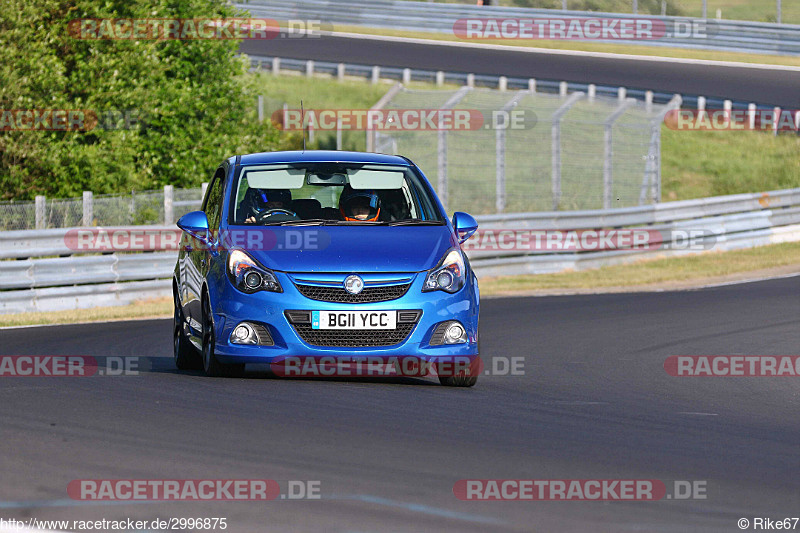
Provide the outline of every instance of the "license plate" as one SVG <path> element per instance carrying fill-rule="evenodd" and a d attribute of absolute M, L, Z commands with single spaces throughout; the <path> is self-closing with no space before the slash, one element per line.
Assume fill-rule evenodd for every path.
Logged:
<path fill-rule="evenodd" d="M 396 325 L 397 311 L 312 311 L 312 329 L 347 329 L 370 330 L 396 329 Z"/>

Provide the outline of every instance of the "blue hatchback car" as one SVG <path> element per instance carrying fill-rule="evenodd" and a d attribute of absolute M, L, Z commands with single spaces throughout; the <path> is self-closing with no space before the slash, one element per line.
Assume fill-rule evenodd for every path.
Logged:
<path fill-rule="evenodd" d="M 292 357 L 326 358 L 330 361 L 356 361 L 364 357 L 397 358 L 414 356 L 429 367 L 456 357 L 475 363 L 478 359 L 479 292 L 477 280 L 460 245 L 478 228 L 474 217 L 457 211 L 450 221 L 429 182 L 415 164 L 403 157 L 369 153 L 334 151 L 287 151 L 234 156 L 221 163 L 210 183 L 200 211 L 188 213 L 177 222 L 183 231 L 174 276 L 174 357 L 178 369 L 202 367 L 208 376 L 238 375 L 247 363 L 274 364 Z M 453 386 L 473 386 L 478 372 L 463 368 L 453 372 L 437 372 L 440 382 Z"/>

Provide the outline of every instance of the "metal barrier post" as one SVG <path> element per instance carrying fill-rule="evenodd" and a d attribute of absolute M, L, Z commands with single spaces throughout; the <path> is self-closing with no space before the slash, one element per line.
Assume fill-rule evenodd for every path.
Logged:
<path fill-rule="evenodd" d="M 84 191 L 83 193 L 82 210 L 83 214 L 82 219 L 82 225 L 86 227 L 93 225 L 93 193 L 90 191 Z"/>
<path fill-rule="evenodd" d="M 37 195 L 35 198 L 35 225 L 36 229 L 44 229 L 46 225 L 46 196 Z"/>
<path fill-rule="evenodd" d="M 164 225 L 171 225 L 174 221 L 173 194 L 173 185 L 164 185 Z"/>

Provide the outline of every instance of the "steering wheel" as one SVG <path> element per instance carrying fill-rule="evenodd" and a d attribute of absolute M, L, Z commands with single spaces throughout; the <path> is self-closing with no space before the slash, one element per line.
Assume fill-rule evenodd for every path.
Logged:
<path fill-rule="evenodd" d="M 262 212 L 257 216 L 257 220 L 262 223 L 266 219 L 275 214 L 284 214 L 289 216 L 296 217 L 297 215 L 293 212 L 287 209 L 279 208 L 272 208 L 274 209 L 269 209 Z"/>

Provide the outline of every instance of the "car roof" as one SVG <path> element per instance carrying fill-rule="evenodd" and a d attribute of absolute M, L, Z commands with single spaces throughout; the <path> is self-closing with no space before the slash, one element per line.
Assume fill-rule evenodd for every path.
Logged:
<path fill-rule="evenodd" d="M 405 159 L 398 156 L 374 153 L 326 150 L 307 150 L 303 151 L 281 151 L 257 153 L 242 155 L 239 164 L 248 165 L 282 163 L 313 162 L 373 163 L 409 166 L 409 162 Z"/>

